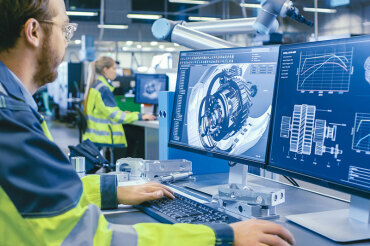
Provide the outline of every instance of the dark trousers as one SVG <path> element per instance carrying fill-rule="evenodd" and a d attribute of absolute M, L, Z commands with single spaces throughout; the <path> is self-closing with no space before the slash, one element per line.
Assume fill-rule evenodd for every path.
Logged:
<path fill-rule="evenodd" d="M 104 154 L 105 158 L 110 162 L 114 164 L 115 164 L 117 160 L 122 158 L 126 158 L 127 156 L 126 157 L 127 148 L 113 148 L 113 162 L 109 159 L 111 159 L 111 153 L 110 153 L 112 148 L 107 148 Z"/>

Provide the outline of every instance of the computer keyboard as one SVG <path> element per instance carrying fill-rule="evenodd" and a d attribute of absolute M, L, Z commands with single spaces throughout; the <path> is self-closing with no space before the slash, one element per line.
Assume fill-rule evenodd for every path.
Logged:
<path fill-rule="evenodd" d="M 227 224 L 236 222 L 240 220 L 217 210 L 210 207 L 197 202 L 179 194 L 175 193 L 176 199 L 164 198 L 158 200 L 147 202 L 137 206 L 140 209 L 153 218 L 161 222 L 170 224 L 179 223 L 204 224 L 215 223 L 227 223 Z"/>

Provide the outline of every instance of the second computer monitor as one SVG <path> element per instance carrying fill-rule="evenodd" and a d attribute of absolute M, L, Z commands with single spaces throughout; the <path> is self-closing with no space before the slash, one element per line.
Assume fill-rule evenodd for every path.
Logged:
<path fill-rule="evenodd" d="M 177 147 L 222 157 L 242 163 L 264 163 L 265 161 L 271 114 L 279 46 L 260 48 L 243 48 L 181 52 L 180 56 L 177 83 L 170 138 L 170 145 Z"/>
<path fill-rule="evenodd" d="M 135 102 L 137 103 L 150 104 L 157 105 L 158 103 L 158 97 L 159 91 L 164 91 L 168 90 L 168 76 L 165 74 L 136 74 L 135 79 L 136 83 Z"/>
<path fill-rule="evenodd" d="M 276 105 L 275 109 L 270 159 L 268 167 L 274 171 L 283 172 L 315 183 L 319 180 L 323 184 L 352 193 L 368 196 L 370 188 L 370 52 L 370 36 L 330 41 L 281 46 L 279 73 L 277 81 Z"/>

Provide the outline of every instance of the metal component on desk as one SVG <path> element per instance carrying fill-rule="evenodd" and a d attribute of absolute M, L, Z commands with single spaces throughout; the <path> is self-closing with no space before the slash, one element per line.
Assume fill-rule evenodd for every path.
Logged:
<path fill-rule="evenodd" d="M 118 159 L 116 163 L 116 172 L 126 172 L 130 173 L 130 178 L 139 178 L 141 175 L 141 171 L 144 161 L 142 158 L 120 158 L 122 159 Z"/>
<path fill-rule="evenodd" d="M 189 173 L 175 173 L 171 175 L 165 176 L 160 176 L 159 179 L 160 182 L 168 182 L 170 183 L 175 182 L 181 180 L 189 179 L 193 174 L 192 172 L 187 172 Z"/>
<path fill-rule="evenodd" d="M 73 166 L 73 167 L 76 171 L 77 175 L 81 178 L 85 176 L 86 176 L 85 161 L 85 157 L 80 157 L 81 156 L 77 157 L 73 157 L 71 158 L 71 162 Z"/>
<path fill-rule="evenodd" d="M 230 184 L 230 187 L 220 187 L 219 192 L 215 199 L 217 199 L 219 203 L 219 208 L 225 212 L 227 212 L 236 217 L 241 219 L 246 218 L 273 219 L 279 218 L 279 216 L 276 212 L 276 206 L 285 202 L 285 189 L 277 189 L 254 185 L 243 186 L 236 184 Z"/>
<path fill-rule="evenodd" d="M 161 176 L 162 177 L 173 175 L 179 176 L 177 175 L 182 174 L 188 174 L 193 171 L 192 170 L 192 162 L 184 159 L 178 159 L 176 160 L 147 160 L 143 161 L 143 164 L 141 172 L 141 177 L 146 179 L 149 180 L 159 180 Z"/>

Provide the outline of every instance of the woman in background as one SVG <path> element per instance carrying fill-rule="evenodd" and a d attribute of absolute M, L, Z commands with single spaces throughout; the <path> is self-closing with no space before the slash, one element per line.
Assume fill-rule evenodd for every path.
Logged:
<path fill-rule="evenodd" d="M 84 108 L 84 112 L 87 118 L 87 129 L 83 136 L 83 140 L 88 139 L 99 147 L 113 147 L 114 157 L 113 163 L 115 163 L 117 159 L 125 157 L 125 151 L 127 146 L 127 142 L 122 124 L 128 124 L 138 120 L 155 120 L 155 116 L 151 115 L 140 114 L 139 112 L 129 112 L 120 110 L 115 103 L 113 92 L 114 88 L 111 82 L 116 78 L 116 63 L 112 58 L 103 56 L 94 63 L 97 79 L 91 79 L 87 88 L 85 95 Z"/>

